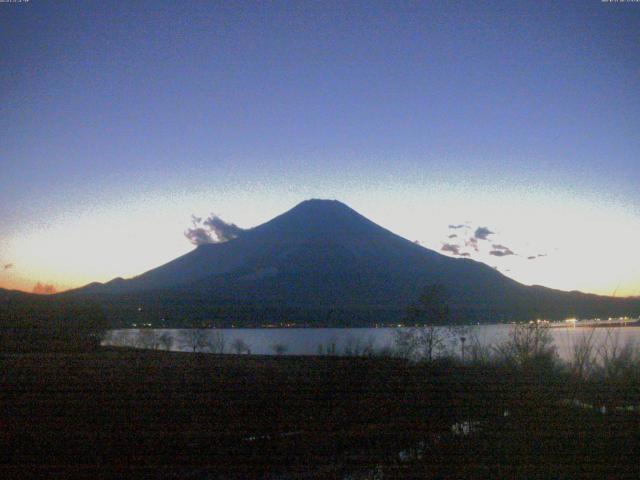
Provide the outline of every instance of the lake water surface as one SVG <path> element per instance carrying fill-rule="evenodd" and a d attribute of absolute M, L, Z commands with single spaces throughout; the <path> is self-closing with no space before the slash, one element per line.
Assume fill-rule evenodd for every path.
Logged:
<path fill-rule="evenodd" d="M 377 351 L 387 348 L 393 348 L 396 328 L 268 328 L 246 329 L 235 328 L 200 330 L 205 338 L 220 346 L 220 338 L 224 341 L 224 353 L 235 353 L 234 346 L 238 345 L 240 341 L 248 347 L 248 353 L 261 355 L 279 352 L 290 355 L 313 355 L 330 352 L 341 355 L 349 351 L 362 351 L 367 345 Z M 591 335 L 596 348 L 603 345 L 615 343 L 621 347 L 630 343 L 640 346 L 640 326 L 627 327 L 601 328 L 553 328 L 549 329 L 560 357 L 565 360 L 569 359 L 574 345 L 584 337 Z M 507 340 L 514 326 L 507 324 L 494 325 L 470 326 L 465 333 L 448 336 L 447 345 L 451 353 L 460 354 L 461 348 L 460 335 L 465 335 L 467 349 L 473 341 L 485 346 L 495 346 Z M 135 346 L 141 348 L 150 348 L 144 337 L 144 330 L 134 329 L 110 330 L 101 344 L 112 346 Z M 164 334 L 171 338 L 170 351 L 192 351 L 192 347 L 185 334 L 186 330 L 178 329 L 153 329 L 156 338 Z M 206 351 L 211 347 L 201 346 L 199 350 Z M 157 348 L 166 348 L 160 344 Z"/>

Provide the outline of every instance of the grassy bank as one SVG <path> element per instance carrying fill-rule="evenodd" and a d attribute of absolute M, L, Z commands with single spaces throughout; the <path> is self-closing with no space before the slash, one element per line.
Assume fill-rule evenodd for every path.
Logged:
<path fill-rule="evenodd" d="M 415 364 L 401 359 L 324 357 L 260 357 L 109 349 L 95 352 L 10 354 L 2 356 L 0 411 L 2 468 L 6 474 L 72 476 L 182 478 L 348 478 L 408 478 L 437 476 L 459 478 L 537 476 L 546 478 L 640 474 L 637 460 L 640 423 L 637 413 L 615 410 L 603 415 L 600 411 L 563 404 L 570 387 L 562 376 L 553 377 L 533 370 L 528 373 L 493 364 L 460 364 L 449 361 Z"/>

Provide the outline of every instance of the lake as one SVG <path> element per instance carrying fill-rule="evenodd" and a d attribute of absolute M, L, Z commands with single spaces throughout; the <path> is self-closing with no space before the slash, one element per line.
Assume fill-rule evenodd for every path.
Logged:
<path fill-rule="evenodd" d="M 224 343 L 224 353 L 234 353 L 241 344 L 246 346 L 245 353 L 261 355 L 279 353 L 291 355 L 315 355 L 319 353 L 333 353 L 342 355 L 348 352 L 361 352 L 367 345 L 377 351 L 387 348 L 392 348 L 394 344 L 394 332 L 399 328 L 267 328 L 247 329 L 235 328 L 198 330 L 196 335 L 186 338 L 188 330 L 176 329 L 158 329 L 150 330 L 130 329 L 112 330 L 107 333 L 102 343 L 106 346 L 133 346 L 141 348 L 153 348 L 153 343 L 158 348 L 166 348 L 169 342 L 171 351 L 192 351 L 193 343 L 200 343 L 198 350 L 206 351 L 211 348 L 211 344 L 216 344 L 217 352 Z M 628 326 L 609 328 L 553 328 L 549 329 L 560 357 L 565 360 L 569 359 L 574 345 L 585 337 L 591 335 L 595 345 L 615 344 L 622 346 L 630 343 L 640 345 L 640 326 Z M 513 326 L 508 324 L 467 327 L 468 331 L 464 333 L 467 348 L 473 342 L 486 346 L 495 346 L 507 340 Z M 448 337 L 447 346 L 449 350 L 459 355 L 462 349 L 458 334 Z M 158 342 L 158 338 L 162 336 L 172 339 L 164 344 Z"/>

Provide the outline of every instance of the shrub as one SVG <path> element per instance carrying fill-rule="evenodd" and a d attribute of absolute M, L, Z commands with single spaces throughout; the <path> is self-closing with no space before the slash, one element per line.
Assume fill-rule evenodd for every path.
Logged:
<path fill-rule="evenodd" d="M 374 352 L 374 341 L 372 337 L 369 337 L 365 342 L 359 337 L 348 336 L 344 349 L 344 356 L 372 356 Z"/>
<path fill-rule="evenodd" d="M 288 347 L 285 345 L 281 343 L 276 343 L 271 346 L 271 348 L 276 355 L 283 355 L 288 351 Z"/>
<path fill-rule="evenodd" d="M 555 345 L 547 327 L 536 322 L 515 325 L 506 341 L 494 348 L 499 360 L 507 366 L 526 371 L 553 368 L 557 367 L 558 357 Z"/>

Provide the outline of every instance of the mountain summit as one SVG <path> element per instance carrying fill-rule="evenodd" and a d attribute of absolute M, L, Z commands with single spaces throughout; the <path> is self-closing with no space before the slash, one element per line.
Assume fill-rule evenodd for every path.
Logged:
<path fill-rule="evenodd" d="M 398 321 L 424 288 L 437 284 L 445 287 L 450 297 L 450 308 L 455 320 L 469 322 L 492 322 L 548 317 L 557 318 L 576 315 L 609 315 L 638 312 L 638 302 L 522 285 L 488 266 L 472 260 L 451 258 L 420 246 L 397 235 L 372 222 L 341 202 L 333 200 L 308 200 L 267 222 L 245 231 L 238 237 L 223 243 L 205 244 L 166 264 L 127 280 L 116 279 L 104 284 L 92 284 L 67 294 L 94 296 L 111 307 L 119 302 L 122 311 L 139 304 L 158 315 L 205 320 L 240 318 L 253 325 L 286 319 L 307 324 L 338 325 L 366 325 Z"/>
<path fill-rule="evenodd" d="M 336 200 L 322 200 L 315 199 L 302 202 L 287 212 L 252 230 L 261 234 L 271 232 L 284 239 L 291 240 L 308 240 L 314 238 L 330 236 L 334 238 L 361 238 L 386 231 L 361 215 L 346 205 Z"/>

